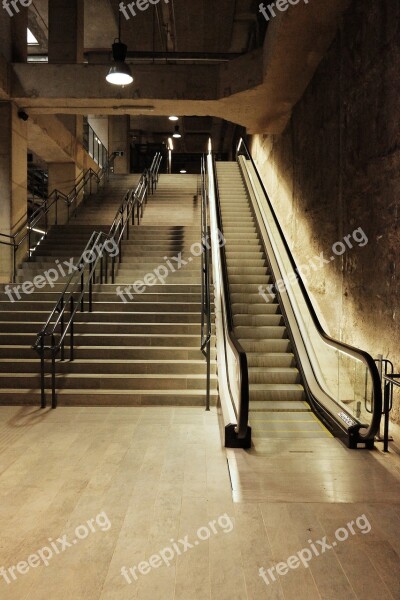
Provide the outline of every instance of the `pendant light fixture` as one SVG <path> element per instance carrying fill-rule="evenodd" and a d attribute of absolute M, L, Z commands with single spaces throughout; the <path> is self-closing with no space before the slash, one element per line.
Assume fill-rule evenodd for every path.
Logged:
<path fill-rule="evenodd" d="M 127 45 L 121 42 L 121 13 L 119 13 L 119 33 L 118 38 L 115 39 L 112 48 L 112 52 L 114 63 L 110 68 L 106 77 L 106 81 L 114 85 L 125 86 L 131 84 L 134 80 L 129 66 L 125 62 L 127 51 Z"/>
<path fill-rule="evenodd" d="M 173 138 L 174 138 L 178 139 L 182 137 L 179 130 L 179 125 L 177 125 L 176 127 L 175 125 L 175 130 L 173 134 Z"/>

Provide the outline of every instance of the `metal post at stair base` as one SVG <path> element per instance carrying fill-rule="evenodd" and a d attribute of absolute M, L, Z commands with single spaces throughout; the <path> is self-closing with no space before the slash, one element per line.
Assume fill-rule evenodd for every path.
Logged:
<path fill-rule="evenodd" d="M 61 325 L 61 334 L 60 332 L 61 339 L 63 338 L 64 330 L 64 298 L 62 297 L 60 301 L 60 305 L 61 319 L 60 323 Z M 64 340 L 61 345 L 61 361 L 64 361 L 65 358 L 64 353 Z"/>
<path fill-rule="evenodd" d="M 108 255 L 106 252 L 105 257 L 105 274 L 104 279 L 106 285 L 108 282 Z"/>
<path fill-rule="evenodd" d="M 116 283 L 115 282 L 115 256 L 113 256 L 112 259 L 112 269 L 111 273 L 112 277 L 112 284 Z"/>
<path fill-rule="evenodd" d="M 74 360 L 74 321 L 72 317 L 74 310 L 74 300 L 72 296 L 71 295 L 70 304 L 71 323 L 70 328 L 70 361 L 73 362 Z"/>
<path fill-rule="evenodd" d="M 93 308 L 92 298 L 93 288 L 93 276 L 91 276 L 89 280 L 89 312 L 92 312 Z M 107 281 L 106 282 L 107 284 Z"/>
<path fill-rule="evenodd" d="M 210 411 L 210 377 L 211 373 L 210 356 L 210 339 L 207 344 L 207 354 L 206 358 L 207 366 L 207 382 L 206 401 L 206 411 Z"/>
<path fill-rule="evenodd" d="M 389 452 L 389 424 L 390 404 L 391 384 L 385 380 L 384 387 L 384 438 L 383 436 L 384 444 L 384 449 L 383 447 L 384 452 Z"/>
<path fill-rule="evenodd" d="M 56 357 L 55 342 L 55 338 L 53 334 L 52 338 L 51 361 L 51 371 L 52 393 L 52 409 L 53 409 L 57 408 L 56 385 L 56 368 L 55 361 Z"/>
<path fill-rule="evenodd" d="M 40 347 L 41 369 L 41 409 L 47 408 L 46 407 L 45 384 L 45 367 L 44 344 L 44 337 L 42 334 L 40 337 Z"/>
<path fill-rule="evenodd" d="M 84 274 L 82 270 L 81 275 L 81 302 L 80 306 L 81 312 L 84 312 L 84 293 L 82 293 L 84 289 Z"/>
<path fill-rule="evenodd" d="M 16 254 L 18 249 L 18 245 L 15 244 L 15 240 L 14 238 L 13 255 L 13 283 L 16 283 L 16 264 L 17 266 Z"/>

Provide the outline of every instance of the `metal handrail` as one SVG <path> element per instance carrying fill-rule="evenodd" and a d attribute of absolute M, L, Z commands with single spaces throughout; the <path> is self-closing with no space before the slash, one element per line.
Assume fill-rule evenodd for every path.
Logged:
<path fill-rule="evenodd" d="M 400 374 L 394 373 L 394 365 L 389 359 L 384 359 L 381 354 L 378 359 L 375 359 L 375 363 L 379 365 L 379 369 L 383 390 L 383 399 L 382 416 L 384 417 L 383 430 L 383 437 L 380 431 L 377 437 L 377 441 L 383 441 L 383 452 L 389 452 L 389 442 L 392 439 L 389 435 L 390 413 L 393 407 L 393 396 L 394 386 L 400 387 Z"/>
<path fill-rule="evenodd" d="M 73 207 L 73 215 L 76 216 L 78 207 L 76 202 L 83 189 L 89 184 L 90 188 L 89 195 L 92 195 L 92 180 L 94 179 L 97 185 L 97 189 L 103 180 L 108 180 L 110 169 L 116 155 L 111 154 L 107 163 L 97 172 L 90 168 L 82 173 L 77 179 L 71 191 L 67 194 L 55 189 L 20 227 L 17 232 L 11 235 L 0 233 L 0 245 L 4 245 L 14 248 L 13 257 L 12 282 L 15 283 L 17 267 L 16 255 L 19 249 L 26 240 L 28 240 L 28 247 L 27 251 L 21 259 L 22 262 L 25 256 L 30 259 L 44 237 L 46 237 L 50 228 L 53 224 L 49 224 L 48 219 L 49 212 L 54 208 L 55 214 L 55 220 L 54 225 L 58 225 L 58 203 L 61 199 L 67 207 L 67 223 L 70 219 L 71 207 Z M 40 233 L 42 236 L 32 249 L 32 231 Z M 41 223 L 44 217 L 44 224 Z"/>
<path fill-rule="evenodd" d="M 128 190 L 112 224 L 108 234 L 108 239 L 113 239 L 119 250 L 118 257 L 118 262 L 122 263 L 123 247 L 122 242 L 126 231 L 126 239 L 129 239 L 129 230 L 130 224 L 135 225 L 135 211 L 136 213 L 137 225 L 139 225 L 144 211 L 144 205 L 147 204 L 149 192 L 152 189 L 150 184 L 151 178 L 149 175 L 150 172 L 146 170 L 142 175 L 135 190 Z M 116 256 L 113 256 L 111 267 L 111 283 L 115 284 L 115 272 Z M 108 283 L 108 262 L 106 258 L 105 273 L 105 283 Z"/>
<path fill-rule="evenodd" d="M 52 391 L 52 408 L 57 408 L 56 385 L 56 373 L 55 362 L 57 354 L 61 351 L 61 361 L 65 359 L 65 343 L 68 332 L 70 333 L 70 361 L 74 361 L 74 319 L 78 310 L 84 312 L 85 295 L 88 291 L 89 312 L 92 312 L 92 301 L 93 285 L 96 279 L 96 268 L 100 260 L 100 282 L 103 278 L 103 255 L 104 245 L 108 237 L 102 232 L 93 232 L 75 267 L 75 272 L 71 274 L 54 308 L 40 332 L 37 334 L 37 338 L 33 348 L 38 351 L 41 363 L 41 408 L 46 408 L 45 385 L 45 363 L 46 351 L 50 351 L 51 361 Z M 89 264 L 86 260 L 87 253 L 93 252 L 100 249 L 96 259 Z M 46 344 L 46 339 L 50 339 L 52 343 Z M 57 341 L 56 339 L 58 327 L 59 329 Z M 86 283 L 84 277 L 87 273 Z M 66 314 L 69 308 L 69 315 Z M 67 324 L 65 322 L 67 316 Z"/>
<path fill-rule="evenodd" d="M 151 193 L 153 194 L 157 187 L 159 179 L 159 171 L 162 159 L 162 155 L 161 152 L 157 152 L 154 157 L 150 168 L 148 171 L 149 175 L 150 173 L 150 177 Z"/>
<path fill-rule="evenodd" d="M 222 302 L 222 308 L 225 318 L 223 319 L 224 335 L 225 360 L 228 388 L 234 410 L 236 415 L 237 425 L 235 429 L 236 438 L 239 440 L 245 440 L 249 438 L 250 429 L 248 424 L 250 395 L 249 390 L 248 362 L 246 353 L 235 335 L 228 272 L 225 245 L 221 243 L 220 248 L 220 258 L 221 262 L 224 302 Z M 235 355 L 238 368 L 239 391 L 238 408 L 237 409 L 232 390 L 229 373 L 229 368 L 227 356 L 226 341 L 228 341 Z M 214 192 L 215 196 L 218 228 L 223 236 L 223 227 L 221 207 L 215 157 L 213 160 Z"/>
<path fill-rule="evenodd" d="M 357 430 L 358 442 L 367 442 L 373 440 L 378 430 L 380 425 L 382 406 L 382 397 L 381 382 L 378 370 L 372 356 L 366 352 L 333 338 L 326 333 L 321 325 L 305 286 L 299 269 L 296 263 L 279 222 L 268 194 L 264 186 L 255 163 L 243 138 L 238 143 L 237 156 L 243 153 L 251 162 L 268 205 L 274 220 L 274 223 L 278 231 L 294 273 L 296 273 L 299 286 L 305 301 L 312 320 L 317 331 L 321 338 L 329 345 L 363 362 L 371 376 L 373 387 L 374 408 L 371 423 L 363 435 Z M 245 152 L 240 152 L 242 147 Z M 275 290 L 278 294 L 280 290 Z"/>
<path fill-rule="evenodd" d="M 201 257 L 202 289 L 202 305 L 201 328 L 201 344 L 200 348 L 206 359 L 207 370 L 206 389 L 206 410 L 210 411 L 210 404 L 211 352 L 211 305 L 210 248 L 210 240 L 208 220 L 208 198 L 206 182 L 206 178 L 205 157 L 203 155 L 201 165 L 201 188 L 200 192 L 202 205 L 201 216 L 201 230 L 202 250 Z"/>
<path fill-rule="evenodd" d="M 108 250 L 104 255 L 103 251 L 108 242 L 113 242 L 113 246 L 119 249 L 119 263 L 122 259 L 122 242 L 125 232 L 128 240 L 130 219 L 134 225 L 135 206 L 137 207 L 138 225 L 143 214 L 143 205 L 147 199 L 152 172 L 146 170 L 142 176 L 135 190 L 128 190 L 117 212 L 108 234 L 101 232 L 93 232 L 79 260 L 75 271 L 68 280 L 56 303 L 54 308 L 42 329 L 37 335 L 36 343 L 32 347 L 39 353 L 41 364 L 41 408 L 46 408 L 45 381 L 45 364 L 46 352 L 50 354 L 51 360 L 52 400 L 51 404 L 53 409 L 57 407 L 56 384 L 56 358 L 59 352 L 63 362 L 65 355 L 65 343 L 68 332 L 70 333 L 70 361 L 74 361 L 74 322 L 77 311 L 85 312 L 85 296 L 88 294 L 88 304 L 89 312 L 93 311 L 93 286 L 96 282 L 96 269 L 100 261 L 100 271 L 99 278 L 100 284 L 108 282 Z M 97 258 L 88 265 L 85 257 L 95 249 L 99 250 Z M 116 254 L 112 258 L 112 283 L 115 283 L 115 264 Z M 60 328 L 57 341 L 57 328 Z M 50 339 L 50 343 L 46 344 L 46 339 Z"/>

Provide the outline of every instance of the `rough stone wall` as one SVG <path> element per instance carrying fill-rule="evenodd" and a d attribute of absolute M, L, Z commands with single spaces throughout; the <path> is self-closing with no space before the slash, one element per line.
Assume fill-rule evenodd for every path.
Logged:
<path fill-rule="evenodd" d="M 363 247 L 353 243 L 354 247 L 310 275 L 308 286 L 319 312 L 332 334 L 342 340 L 367 350 L 375 357 L 380 353 L 394 362 L 396 371 L 400 373 L 400 290 L 399 281 L 400 225 L 399 221 L 400 195 L 400 2 L 396 0 L 355 0 L 343 17 L 337 36 L 300 102 L 295 108 L 290 123 L 281 136 L 257 135 L 251 141 L 252 152 L 292 248 L 298 264 L 307 264 L 310 257 L 324 252 L 325 257 L 330 258 L 332 245 L 361 227 L 369 239 Z M 392 418 L 395 423 L 400 424 L 400 399 L 397 393 Z"/>

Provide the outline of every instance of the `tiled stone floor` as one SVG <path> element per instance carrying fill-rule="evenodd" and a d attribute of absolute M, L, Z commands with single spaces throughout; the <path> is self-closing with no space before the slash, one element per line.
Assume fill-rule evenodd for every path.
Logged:
<path fill-rule="evenodd" d="M 377 452 L 347 450 L 337 440 L 262 440 L 249 452 L 221 449 L 216 411 L 209 413 L 197 408 L 64 408 L 44 412 L 34 408 L 0 407 L 0 566 L 6 569 L 0 579 L 0 598 L 7 600 L 128 600 L 231 600 L 264 599 L 301 600 L 400 599 L 400 474 L 398 457 Z M 314 543 L 325 538 L 331 546 L 335 531 L 353 521 L 354 535 L 309 561 L 307 569 L 301 564 L 286 574 L 277 575 L 266 585 L 259 575 L 260 566 L 267 570 Z M 121 568 L 136 566 L 175 543 L 181 554 L 172 558 L 170 566 L 140 567 L 146 574 L 130 575 L 131 585 L 121 573 Z M 20 563 L 19 570 L 27 571 L 26 561 L 40 549 L 54 543 L 59 553 L 50 558 L 47 565 L 31 566 L 24 575 L 14 568 L 15 582 L 7 569 Z M 200 527 L 208 527 L 210 539 L 200 542 L 196 534 Z M 84 540 L 85 528 L 77 528 L 95 518 Z M 183 553 L 185 535 L 193 547 Z M 71 545 L 60 551 L 63 535 Z M 372 530 L 361 534 L 367 522 Z"/>

